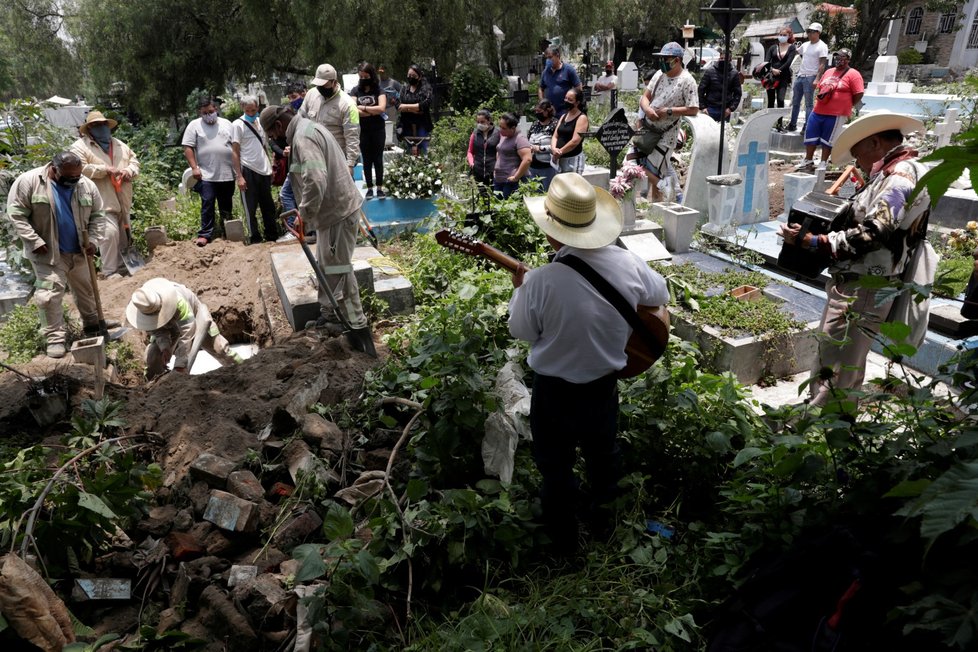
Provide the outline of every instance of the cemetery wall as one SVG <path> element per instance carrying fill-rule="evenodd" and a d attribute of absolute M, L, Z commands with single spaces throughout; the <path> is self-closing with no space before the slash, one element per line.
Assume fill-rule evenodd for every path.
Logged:
<path fill-rule="evenodd" d="M 923 1 L 909 4 L 904 11 L 904 16 L 899 35 L 897 52 L 912 48 L 921 39 L 927 40 L 928 44 L 925 61 L 929 61 L 940 67 L 949 67 L 953 47 L 962 18 L 963 3 L 959 3 L 957 14 L 957 21 L 951 31 L 946 33 L 940 33 L 941 11 L 928 11 Z M 924 9 L 919 31 L 915 34 L 907 34 L 908 22 L 908 17 L 913 10 L 919 7 Z"/>

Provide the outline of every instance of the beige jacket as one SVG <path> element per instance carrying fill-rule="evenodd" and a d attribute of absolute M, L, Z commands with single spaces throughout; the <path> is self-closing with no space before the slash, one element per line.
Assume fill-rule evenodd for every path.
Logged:
<path fill-rule="evenodd" d="M 345 157 L 333 136 L 322 126 L 309 119 L 296 116 L 290 123 L 285 137 L 291 147 L 289 176 L 300 215 L 312 229 L 324 229 L 343 220 L 361 207 L 363 199 L 349 171 Z"/>
<path fill-rule="evenodd" d="M 131 181 L 122 181 L 120 191 L 116 191 L 106 170 L 111 166 L 121 171 L 128 171 L 134 179 L 140 172 L 140 164 L 131 149 L 120 140 L 112 138 L 110 150 L 112 158 L 104 152 L 95 140 L 87 136 L 83 136 L 71 145 L 70 150 L 81 158 L 83 165 L 83 175 L 93 180 L 101 195 L 105 212 L 119 215 L 124 223 L 128 223 L 133 199 L 133 185 Z"/>
<path fill-rule="evenodd" d="M 298 113 L 300 117 L 311 119 L 327 128 L 334 137 L 345 155 L 348 167 L 355 167 L 360 156 L 360 126 L 359 115 L 355 101 L 346 93 L 339 89 L 328 100 L 316 89 L 311 89 L 306 95 Z"/>
<path fill-rule="evenodd" d="M 21 174 L 13 183 L 8 194 L 6 218 L 13 224 L 15 234 L 23 241 L 25 259 L 55 266 L 60 261 L 59 242 L 55 209 L 56 205 L 51 185 L 55 182 L 49 176 L 52 165 L 48 164 Z M 106 218 L 100 194 L 94 182 L 82 175 L 72 195 L 72 209 L 75 225 L 79 233 L 78 248 L 82 247 L 81 232 L 87 229 L 91 243 L 100 242 L 104 234 Z M 35 252 L 41 245 L 47 245 L 48 253 L 43 255 Z"/>

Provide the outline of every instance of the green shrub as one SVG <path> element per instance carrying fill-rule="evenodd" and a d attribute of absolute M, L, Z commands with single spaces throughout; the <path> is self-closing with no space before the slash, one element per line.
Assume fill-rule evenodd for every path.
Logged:
<path fill-rule="evenodd" d="M 14 363 L 27 363 L 35 356 L 44 351 L 46 342 L 40 331 L 40 319 L 37 306 L 31 303 L 16 306 L 7 316 L 0 327 L 0 350 L 7 355 L 7 362 Z"/>
<path fill-rule="evenodd" d="M 502 94 L 502 83 L 493 73 L 483 66 L 467 65 L 458 69 L 451 77 L 451 88 L 449 96 L 450 105 L 458 112 L 468 112 L 495 102 Z"/>
<path fill-rule="evenodd" d="M 924 55 L 915 49 L 913 48 L 908 48 L 897 53 L 898 62 L 902 65 L 915 65 L 923 63 L 924 59 Z"/>

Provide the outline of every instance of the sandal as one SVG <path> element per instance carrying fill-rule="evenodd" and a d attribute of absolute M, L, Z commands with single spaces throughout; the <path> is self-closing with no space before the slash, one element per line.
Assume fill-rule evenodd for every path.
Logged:
<path fill-rule="evenodd" d="M 200 247 L 204 247 L 208 244 L 208 240 L 206 238 L 202 237 L 198 237 L 195 242 L 196 246 Z"/>

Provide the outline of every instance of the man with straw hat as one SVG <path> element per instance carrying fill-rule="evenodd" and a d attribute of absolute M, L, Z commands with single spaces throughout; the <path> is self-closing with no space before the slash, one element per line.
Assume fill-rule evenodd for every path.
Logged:
<path fill-rule="evenodd" d="M 242 362 L 240 356 L 231 350 L 228 341 L 222 336 L 207 307 L 189 288 L 164 278 L 155 278 L 148 281 L 139 289 L 134 292 L 126 309 L 126 319 L 134 328 L 148 332 L 150 340 L 145 352 L 146 375 L 149 381 L 164 373 L 170 358 L 174 356 L 174 371 L 189 373 L 189 357 L 194 341 L 201 329 L 202 346 L 223 365 Z"/>
<path fill-rule="evenodd" d="M 844 165 L 854 160 L 870 180 L 852 199 L 853 213 L 847 228 L 821 235 L 807 235 L 799 242 L 800 224 L 781 225 L 781 233 L 786 243 L 831 255 L 830 278 L 826 286 L 827 302 L 821 321 L 819 351 L 810 386 L 811 404 L 821 406 L 832 396 L 832 390 L 862 387 L 869 347 L 889 313 L 894 297 L 877 297 L 877 288 L 860 286 L 859 278 L 873 276 L 894 280 L 902 275 L 914 249 L 925 238 L 930 201 L 925 189 L 909 207 L 907 201 L 926 168 L 916 162 L 917 151 L 904 144 L 904 135 L 925 130 L 923 123 L 916 118 L 885 112 L 877 112 L 862 117 L 849 124 L 839 136 L 831 153 L 833 164 Z"/>
<path fill-rule="evenodd" d="M 133 180 L 139 173 L 140 165 L 135 155 L 127 145 L 111 135 L 118 124 L 116 120 L 106 117 L 99 111 L 91 111 L 79 130 L 81 137 L 70 146 L 83 162 L 82 174 L 93 180 L 101 195 L 107 218 L 104 236 L 98 243 L 101 260 L 101 270 L 105 277 L 127 273 L 121 253 L 122 249 L 129 245 L 130 233 L 129 225 L 133 196 Z"/>
<path fill-rule="evenodd" d="M 626 365 L 625 347 L 632 329 L 622 316 L 583 275 L 565 263 L 572 257 L 583 261 L 615 288 L 632 307 L 665 305 L 670 297 L 664 279 L 636 255 L 615 244 L 624 223 L 619 204 L 606 190 L 594 187 L 578 173 L 557 174 L 545 197 L 528 197 L 524 199 L 531 216 L 556 251 L 554 262 L 528 272 L 522 264 L 512 277 L 515 290 L 510 302 L 510 334 L 531 344 L 528 362 L 535 373 L 530 414 L 534 458 L 543 477 L 542 500 L 545 521 L 558 552 L 571 552 L 578 545 L 575 500 L 578 484 L 573 472 L 578 444 L 586 460 L 591 505 L 601 507 L 615 498 L 621 474 L 620 450 L 617 441 L 618 398 L 616 373 Z"/>

